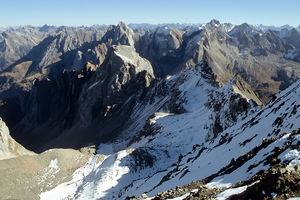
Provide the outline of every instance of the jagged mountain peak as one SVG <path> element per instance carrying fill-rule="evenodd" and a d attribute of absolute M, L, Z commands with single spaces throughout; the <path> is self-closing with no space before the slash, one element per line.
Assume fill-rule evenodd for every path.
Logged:
<path fill-rule="evenodd" d="M 166 56 L 167 52 L 166 53 L 167 49 L 163 50 L 162 48 L 171 48 L 173 50 L 180 48 L 181 44 L 183 40 L 182 39 L 183 32 L 172 27 L 168 25 L 160 27 L 159 27 L 155 30 L 154 35 L 154 39 L 155 45 L 159 48 L 160 48 L 159 52 L 162 51 L 162 56 Z"/>
<path fill-rule="evenodd" d="M 104 120 L 99 124 L 102 125 L 102 131 L 97 135 L 108 134 L 112 131 L 117 132 L 122 130 L 114 130 L 122 124 L 126 122 L 125 116 L 131 112 L 131 105 L 130 103 L 140 96 L 142 91 L 150 86 L 155 77 L 151 63 L 147 60 L 139 56 L 134 47 L 126 45 L 113 45 L 109 50 L 105 59 L 101 66 L 97 69 L 95 73 L 86 84 L 79 98 L 80 105 L 78 114 L 81 124 L 87 127 L 92 126 L 95 120 Z M 115 121 L 117 118 L 119 122 L 113 123 L 108 121 Z M 111 114 L 113 113 L 120 113 L 117 115 Z M 92 140 L 87 138 L 91 142 Z"/>
<path fill-rule="evenodd" d="M 80 69 L 84 66 L 74 66 L 75 62 L 71 59 L 76 59 L 76 54 L 75 50 L 81 48 L 88 43 L 94 47 L 93 42 L 100 40 L 103 34 L 103 29 L 98 29 L 100 30 L 94 29 L 84 30 L 80 28 L 66 27 L 67 28 L 54 29 L 58 31 L 53 34 L 49 34 L 28 52 L 25 56 L 18 60 L 3 71 L 11 75 L 8 77 L 16 82 L 27 82 L 23 80 L 29 78 L 29 86 L 33 79 L 38 78 L 42 78 L 49 75 L 50 73 L 55 77 L 59 72 L 63 70 L 62 67 L 66 69 Z"/>
<path fill-rule="evenodd" d="M 208 24 L 212 26 L 218 27 L 219 25 L 220 27 L 220 21 L 216 20 L 217 19 L 212 19 Z"/>
<path fill-rule="evenodd" d="M 300 37 L 300 34 L 298 30 L 294 28 L 293 28 L 289 30 L 287 29 L 283 29 L 279 31 L 279 36 L 282 38 L 295 38 L 295 39 Z"/>
<path fill-rule="evenodd" d="M 171 34 L 175 32 L 181 32 L 181 31 L 169 25 L 163 25 L 165 26 L 160 26 L 156 28 L 155 33 L 160 35 L 164 35 L 166 36 Z"/>
<path fill-rule="evenodd" d="M 247 23 L 244 23 L 240 25 L 236 25 L 229 33 L 231 35 L 239 34 L 243 33 L 254 35 L 259 34 L 257 35 L 262 35 L 263 33 L 256 29 L 252 26 Z"/>
<path fill-rule="evenodd" d="M 108 57 L 109 60 L 107 61 L 110 65 L 111 69 L 109 70 L 113 73 L 120 72 L 125 74 L 127 68 L 127 71 L 130 67 L 130 73 L 138 74 L 139 73 L 143 71 L 145 71 L 151 75 L 154 79 L 154 76 L 153 69 L 150 62 L 144 58 L 140 57 L 140 56 L 136 51 L 134 47 L 126 45 L 113 45 L 111 49 L 111 53 Z M 126 67 L 123 69 L 119 69 L 119 67 Z M 120 59 L 122 63 L 121 64 L 118 60 Z"/>
<path fill-rule="evenodd" d="M 119 28 L 125 31 L 128 29 L 129 29 L 129 28 L 125 22 L 121 21 L 120 21 L 117 26 Z"/>
<path fill-rule="evenodd" d="M 51 29 L 54 29 L 55 27 L 56 26 L 47 25 L 49 24 L 45 24 L 38 29 L 43 32 L 47 32 Z"/>
<path fill-rule="evenodd" d="M 149 61 L 144 58 L 141 58 L 139 54 L 136 52 L 134 47 L 125 45 L 116 45 L 112 46 L 112 51 L 114 54 L 114 55 L 118 56 L 126 63 L 131 64 L 136 67 L 136 73 L 138 73 L 141 71 L 145 70 L 153 76 L 153 70 Z"/>
<path fill-rule="evenodd" d="M 102 42 L 107 43 L 110 45 L 129 45 L 134 46 L 136 38 L 137 37 L 133 30 L 127 26 L 124 22 L 119 22 L 119 24 L 117 26 L 113 25 L 110 26 L 105 34 L 102 39 Z"/>

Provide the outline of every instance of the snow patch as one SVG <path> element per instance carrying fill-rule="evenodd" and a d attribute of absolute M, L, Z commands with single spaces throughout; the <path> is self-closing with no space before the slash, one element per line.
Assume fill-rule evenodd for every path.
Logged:
<path fill-rule="evenodd" d="M 52 159 L 48 167 L 54 169 L 58 169 L 58 160 L 56 159 L 53 160 Z"/>
<path fill-rule="evenodd" d="M 298 165 L 300 165 L 300 151 L 299 151 L 295 149 L 293 150 L 287 150 L 279 156 L 279 159 L 281 159 L 281 161 L 288 161 L 290 166 L 294 167 Z"/>
<path fill-rule="evenodd" d="M 173 113 L 169 113 L 157 112 L 156 114 L 155 112 L 155 117 L 151 119 L 150 120 L 150 124 L 156 123 L 158 119 L 162 118 L 167 116 L 174 115 Z"/>
<path fill-rule="evenodd" d="M 51 160 L 48 166 L 44 169 L 43 170 L 42 176 L 38 176 L 37 179 L 38 183 L 41 184 L 47 182 L 48 182 L 48 185 L 51 185 L 52 184 L 52 180 L 51 182 L 50 180 L 55 178 L 55 174 L 57 174 L 60 170 L 59 166 L 58 165 L 58 160 L 56 159 L 52 160 Z"/>
<path fill-rule="evenodd" d="M 228 189 L 221 193 L 216 196 L 216 199 L 219 200 L 225 200 L 229 198 L 229 197 L 233 195 L 242 193 L 242 192 L 246 191 L 247 188 L 259 182 L 260 181 L 257 181 L 255 182 L 250 185 L 248 185 L 240 187 Z"/>

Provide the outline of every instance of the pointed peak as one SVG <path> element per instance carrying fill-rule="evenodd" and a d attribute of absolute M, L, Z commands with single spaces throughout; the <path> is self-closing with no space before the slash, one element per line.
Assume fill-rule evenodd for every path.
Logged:
<path fill-rule="evenodd" d="M 117 26 L 118 27 L 124 30 L 129 29 L 129 28 L 126 24 L 125 22 L 121 21 L 120 21 Z"/>
<path fill-rule="evenodd" d="M 219 26 L 220 24 L 220 22 L 218 20 L 214 19 L 212 19 L 209 23 L 210 25 Z"/>
<path fill-rule="evenodd" d="M 253 35 L 258 35 L 256 34 L 262 35 L 263 33 L 252 26 L 246 23 L 243 23 L 243 24 L 235 26 L 229 33 L 230 35 L 234 34 L 245 33 Z"/>
<path fill-rule="evenodd" d="M 299 31 L 295 28 L 293 28 L 289 31 L 293 34 L 295 34 L 299 35 Z"/>
<path fill-rule="evenodd" d="M 241 29 L 246 30 L 252 30 L 256 32 L 259 32 L 256 28 L 252 26 L 247 23 L 244 23 L 240 25 Z"/>
<path fill-rule="evenodd" d="M 134 45 L 134 33 L 132 29 L 127 26 L 124 22 L 119 22 L 118 25 L 112 25 L 110 26 L 105 34 L 102 39 L 102 43 L 103 41 L 104 43 L 109 42 L 110 45 Z"/>
<path fill-rule="evenodd" d="M 252 28 L 252 27 L 247 23 L 243 23 L 239 26 L 245 28 L 247 27 Z"/>
<path fill-rule="evenodd" d="M 220 25 L 221 25 L 219 21 L 215 19 L 212 19 L 209 23 L 205 24 L 205 27 L 210 27 L 208 28 L 214 29 L 218 27 L 220 27 Z"/>
<path fill-rule="evenodd" d="M 127 26 L 125 22 L 121 21 L 119 21 L 118 24 L 118 26 Z"/>
<path fill-rule="evenodd" d="M 47 24 L 45 24 L 39 28 L 40 31 L 45 32 L 49 31 L 49 29 L 54 28 L 56 27 L 52 26 L 51 26 Z"/>
<path fill-rule="evenodd" d="M 115 31 L 121 32 L 119 31 L 123 32 L 132 31 L 130 27 L 127 26 L 125 22 L 121 21 L 116 25 L 110 25 L 108 29 L 108 31 L 110 31 L 117 32 Z"/>

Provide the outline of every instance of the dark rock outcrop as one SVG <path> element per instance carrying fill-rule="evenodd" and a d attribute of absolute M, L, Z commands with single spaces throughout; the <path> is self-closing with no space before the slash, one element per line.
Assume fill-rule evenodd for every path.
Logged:
<path fill-rule="evenodd" d="M 132 105 L 136 100 L 136 98 L 141 98 L 145 90 L 150 86 L 151 82 L 154 78 L 152 66 L 149 61 L 140 57 L 132 46 L 121 45 L 119 46 L 113 46 L 109 51 L 105 59 L 97 69 L 92 63 L 87 63 L 85 68 L 79 71 L 65 71 L 51 79 L 36 80 L 33 85 L 31 91 L 21 93 L 17 96 L 6 99 L 1 107 L 1 111 L 11 127 L 13 135 L 20 142 L 30 149 L 40 150 L 50 148 L 45 144 L 50 143 L 59 147 L 66 145 L 70 147 L 80 147 L 84 144 L 98 142 L 100 138 L 105 138 L 102 134 L 108 134 L 107 138 L 112 138 L 117 135 L 118 130 L 126 120 L 128 115 L 131 111 Z M 74 136 L 79 134 L 78 139 L 64 143 L 59 142 L 60 138 L 66 133 Z M 93 130 L 87 138 L 84 133 L 88 130 Z M 99 46 L 105 52 L 106 46 Z M 19 113 L 18 117 L 10 113 Z"/>

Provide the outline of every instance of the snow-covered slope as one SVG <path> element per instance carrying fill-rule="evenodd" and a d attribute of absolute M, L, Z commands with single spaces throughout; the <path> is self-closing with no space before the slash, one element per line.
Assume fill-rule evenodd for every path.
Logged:
<path fill-rule="evenodd" d="M 294 146 L 299 144 L 300 136 L 294 130 L 300 127 L 299 119 L 300 115 L 299 111 L 300 80 L 277 96 L 276 100 L 262 108 L 253 106 L 252 101 L 247 102 L 242 100 L 241 96 L 233 93 L 233 81 L 221 88 L 217 87 L 210 70 L 202 63 L 198 67 L 168 78 L 157 85 L 156 89 L 161 88 L 169 88 L 170 96 L 158 95 L 147 104 L 136 104 L 135 111 L 130 117 L 137 122 L 129 126 L 115 143 L 99 145 L 98 153 L 106 155 L 104 161 L 96 164 L 98 154 L 85 166 L 77 170 L 72 181 L 62 184 L 52 190 L 41 194 L 41 199 L 50 199 L 54 196 L 61 199 L 124 199 L 129 196 L 139 196 L 145 193 L 149 196 L 153 196 L 160 192 L 198 180 L 203 180 L 209 187 L 228 187 L 235 184 L 239 181 L 247 180 L 261 170 L 266 170 L 275 162 L 283 162 L 292 166 L 299 165 L 299 152 Z M 177 106 L 176 112 L 170 112 L 170 101 Z M 78 174 L 83 174 L 79 179 Z"/>

